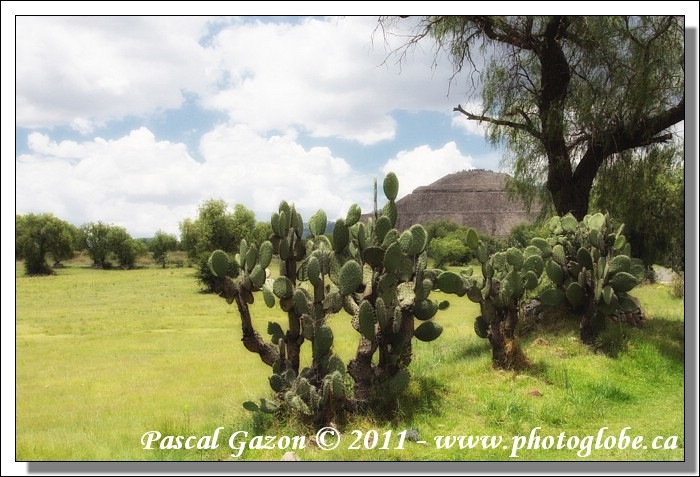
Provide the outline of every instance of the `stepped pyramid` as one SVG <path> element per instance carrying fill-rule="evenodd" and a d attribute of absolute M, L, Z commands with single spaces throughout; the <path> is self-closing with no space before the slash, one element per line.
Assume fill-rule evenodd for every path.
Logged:
<path fill-rule="evenodd" d="M 417 223 L 424 225 L 431 221 L 440 220 L 448 220 L 498 238 L 506 237 L 514 225 L 532 222 L 534 214 L 528 214 L 522 202 L 518 200 L 510 201 L 506 191 L 507 174 L 480 169 L 476 169 L 450 174 L 429 185 L 416 188 L 412 193 L 397 201 L 398 217 L 397 230 L 402 231 Z"/>

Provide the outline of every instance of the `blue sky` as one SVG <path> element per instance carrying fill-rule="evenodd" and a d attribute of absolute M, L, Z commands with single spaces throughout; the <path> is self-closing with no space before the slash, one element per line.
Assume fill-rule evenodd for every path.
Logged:
<path fill-rule="evenodd" d="M 482 127 L 451 111 L 458 103 L 477 110 L 479 94 L 471 90 L 471 79 L 463 73 L 449 82 L 454 70 L 446 57 L 436 54 L 430 39 L 410 50 L 402 62 L 391 52 L 404 42 L 399 35 L 382 36 L 375 16 L 325 17 L 81 16 L 20 16 L 15 19 L 15 213 L 49 212 L 74 224 L 101 221 L 123 226 L 135 237 L 152 236 L 158 229 L 178 235 L 178 223 L 196 216 L 198 206 L 210 198 L 224 199 L 232 207 L 239 202 L 255 212 L 257 220 L 266 221 L 282 199 L 294 203 L 305 218 L 322 207 L 331 219 L 343 216 L 354 201 L 367 211 L 371 206 L 372 180 L 392 170 L 400 177 L 400 197 L 449 173 L 472 168 L 499 170 L 502 153 L 485 142 Z M 411 19 L 402 21 L 396 33 L 407 33 Z"/>

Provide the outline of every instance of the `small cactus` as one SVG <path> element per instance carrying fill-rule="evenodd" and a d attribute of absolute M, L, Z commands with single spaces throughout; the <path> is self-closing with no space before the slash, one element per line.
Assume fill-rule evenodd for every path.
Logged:
<path fill-rule="evenodd" d="M 444 272 L 438 279 L 438 284 L 443 283 L 447 289 L 456 290 L 458 295 L 466 294 L 469 300 L 480 305 L 481 313 L 474 322 L 475 333 L 481 338 L 488 339 L 492 347 L 492 362 L 494 367 L 505 369 L 516 369 L 525 367 L 530 363 L 517 344 L 515 332 L 519 316 L 519 304 L 529 290 L 534 290 L 539 286 L 542 273 L 546 269 L 548 274 L 556 275 L 561 271 L 553 261 L 544 262 L 542 256 L 552 256 L 553 249 L 549 242 L 543 239 L 534 240 L 532 245 L 522 250 L 515 247 L 487 256 L 485 244 L 478 240 L 471 244 L 480 263 L 483 277 L 474 277 L 470 268 L 460 279 L 464 279 L 464 284 L 461 288 L 451 272 Z M 477 234 L 472 234 L 472 242 Z"/>

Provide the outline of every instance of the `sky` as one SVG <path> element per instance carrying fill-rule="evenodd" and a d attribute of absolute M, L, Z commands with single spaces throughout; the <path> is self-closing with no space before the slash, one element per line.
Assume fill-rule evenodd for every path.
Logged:
<path fill-rule="evenodd" d="M 305 219 L 322 207 L 331 220 L 342 217 L 354 202 L 367 212 L 372 206 L 372 182 L 393 170 L 400 179 L 399 198 L 450 173 L 477 168 L 500 170 L 503 150 L 495 149 L 485 139 L 481 126 L 452 111 L 458 104 L 477 110 L 479 94 L 466 73 L 453 78 L 453 68 L 445 54 L 437 54 L 430 39 L 420 42 L 402 57 L 395 53 L 403 45 L 413 20 L 402 20 L 398 31 L 384 35 L 375 16 L 304 17 L 300 16 L 43 16 L 28 14 L 15 17 L 15 214 L 48 212 L 75 225 L 99 221 L 125 227 L 133 237 L 149 237 L 159 230 L 179 236 L 179 222 L 196 217 L 198 207 L 210 199 L 224 199 L 230 208 L 239 203 L 254 211 L 258 221 L 267 221 L 282 199 L 294 204 Z M 3 153 L 3 168 L 9 162 Z"/>
<path fill-rule="evenodd" d="M 467 78 L 450 81 L 452 66 L 444 55 L 436 55 L 430 40 L 413 48 L 403 60 L 392 53 L 406 40 L 380 32 L 376 17 L 55 17 L 25 16 L 16 19 L 16 214 L 49 212 L 73 224 L 101 221 L 125 227 L 135 237 L 150 237 L 158 230 L 179 235 L 178 225 L 183 219 L 196 217 L 198 207 L 208 199 L 224 199 L 231 208 L 239 202 L 255 212 L 257 221 L 267 221 L 282 199 L 294 204 L 305 219 L 322 207 L 331 219 L 342 217 L 353 202 L 368 210 L 372 207 L 372 182 L 393 170 L 400 178 L 400 197 L 453 172 L 475 168 L 499 170 L 499 152 L 486 143 L 482 129 L 451 110 L 469 99 Z"/>

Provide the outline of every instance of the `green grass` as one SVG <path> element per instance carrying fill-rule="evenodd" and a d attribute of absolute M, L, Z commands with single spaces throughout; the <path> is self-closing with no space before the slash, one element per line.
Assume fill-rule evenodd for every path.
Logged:
<path fill-rule="evenodd" d="M 313 435 L 313 431 L 290 419 L 283 422 L 245 412 L 240 403 L 269 395 L 269 369 L 240 344 L 241 333 L 235 309 L 216 296 L 199 293 L 190 268 L 145 268 L 128 271 L 98 271 L 71 263 L 52 277 L 24 278 L 21 263 L 16 268 L 16 459 L 21 461 L 74 460 L 232 460 L 227 440 L 236 431 L 276 436 Z M 453 305 L 437 317 L 446 330 L 436 343 L 415 342 L 411 384 L 401 400 L 398 413 L 387 420 L 375 415 L 342 424 L 343 440 L 335 451 L 323 451 L 310 444 L 296 452 L 302 460 L 439 460 L 443 461 L 576 460 L 684 460 L 684 321 L 682 300 L 673 299 L 664 285 L 648 285 L 635 291 L 648 315 L 643 329 L 622 328 L 626 344 L 615 359 L 584 347 L 577 338 L 577 324 L 564 318 L 532 328 L 522 339 L 523 349 L 534 364 L 526 373 L 493 371 L 488 344 L 474 335 L 473 323 L 479 308 L 465 298 L 447 297 Z M 678 436 L 677 449 L 593 449 L 588 457 L 578 457 L 576 449 L 522 449 L 512 458 L 510 449 L 436 449 L 435 436 L 501 436 L 510 448 L 513 436 L 526 435 L 539 426 L 539 436 L 594 436 L 605 426 L 604 436 L 618 435 L 627 426 L 627 436 L 642 436 L 648 445 L 655 436 Z M 154 429 L 165 435 L 208 436 L 221 426 L 218 449 L 144 450 L 140 437 Z M 347 315 L 340 314 L 330 321 L 336 337 L 335 348 L 347 362 L 358 342 Z M 390 430 L 389 449 L 348 449 L 354 438 L 351 431 L 371 435 L 375 429 L 382 441 Z M 284 321 L 284 315 L 256 301 L 252 315 L 263 333 L 269 320 Z M 240 460 L 279 460 L 285 450 L 243 450 Z M 426 445 L 406 440 L 402 449 L 396 449 L 399 431 L 416 429 Z"/>

